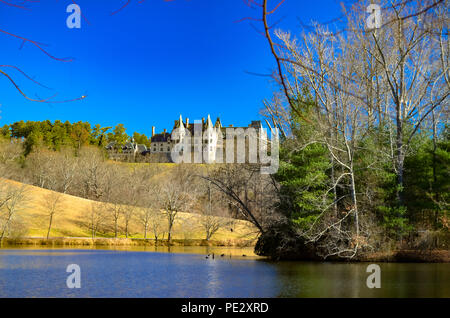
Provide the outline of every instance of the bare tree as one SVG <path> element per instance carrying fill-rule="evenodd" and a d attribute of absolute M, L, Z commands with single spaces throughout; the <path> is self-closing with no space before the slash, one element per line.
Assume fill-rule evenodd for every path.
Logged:
<path fill-rule="evenodd" d="M 157 244 L 158 240 L 160 237 L 164 240 L 164 236 L 167 229 L 165 222 L 164 214 L 159 210 L 151 210 L 150 214 L 149 223 L 149 228 L 151 231 L 155 239 L 155 244 Z"/>
<path fill-rule="evenodd" d="M 448 83 L 448 36 L 444 40 L 442 27 L 439 33 L 439 41 L 434 40 L 433 31 L 426 27 L 440 21 L 436 16 L 434 10 L 428 11 L 407 20 L 401 18 L 405 16 L 410 16 L 417 12 L 417 8 L 405 3 L 399 6 L 391 6 L 391 10 L 383 14 L 393 21 L 391 25 L 366 35 L 365 40 L 374 43 L 374 49 L 367 51 L 375 60 L 382 73 L 378 77 L 387 87 L 385 94 L 388 103 L 384 111 L 392 118 L 392 125 L 395 132 L 394 155 L 393 161 L 398 183 L 397 199 L 403 204 L 402 190 L 403 186 L 404 162 L 410 146 L 411 140 L 423 125 L 425 120 L 431 117 L 434 110 L 448 107 L 448 97 L 450 93 L 450 87 Z M 413 3 L 422 8 L 421 2 Z M 447 46 L 447 53 L 442 49 Z M 440 6 L 438 10 L 443 10 Z"/>
<path fill-rule="evenodd" d="M 2 183 L 0 186 L 0 227 L 0 246 L 3 241 L 3 239 L 9 228 L 17 212 L 24 208 L 27 200 L 27 187 L 24 185 L 20 186 L 16 186 Z"/>
<path fill-rule="evenodd" d="M 23 152 L 22 145 L 19 143 L 8 139 L 4 141 L 0 140 L 0 164 L 6 164 L 10 162 L 12 162 L 21 157 Z"/>
<path fill-rule="evenodd" d="M 198 185 L 194 182 L 195 172 L 195 168 L 189 165 L 179 164 L 173 168 L 160 185 L 160 191 L 158 191 L 158 198 L 161 210 L 164 211 L 167 221 L 168 241 L 171 242 L 173 226 L 179 211 L 186 211 L 193 206 L 198 195 Z"/>
<path fill-rule="evenodd" d="M 135 214 L 136 208 L 135 206 L 127 205 L 123 210 L 123 215 L 125 230 L 125 236 L 127 239 L 129 235 L 130 225 L 130 224 L 134 218 Z"/>
<path fill-rule="evenodd" d="M 90 199 L 99 200 L 104 194 L 105 188 L 108 188 L 108 184 L 106 184 L 105 177 L 107 174 L 108 169 L 106 167 L 104 156 L 100 149 L 92 147 L 84 147 L 79 151 L 78 160 L 78 170 L 79 174 L 77 174 L 77 189 L 83 197 Z"/>
<path fill-rule="evenodd" d="M 55 215 L 56 215 L 63 211 L 64 207 L 64 195 L 61 193 L 52 191 L 47 194 L 44 195 L 43 207 L 45 210 L 49 218 L 49 222 L 47 235 L 47 239 L 49 239 L 51 229 L 54 219 Z"/>
<path fill-rule="evenodd" d="M 107 203 L 101 202 L 92 202 L 90 207 L 89 222 L 89 228 L 91 232 L 92 238 L 93 239 L 95 238 L 98 232 L 103 225 L 105 221 L 105 219 L 107 212 Z"/>
<path fill-rule="evenodd" d="M 209 241 L 214 234 L 220 229 L 230 224 L 230 220 L 224 217 L 223 213 L 219 213 L 223 211 L 224 202 L 221 202 L 219 195 L 214 195 L 210 180 L 207 183 L 207 197 L 200 210 L 201 216 L 200 222 L 205 232 L 205 239 Z"/>
<path fill-rule="evenodd" d="M 152 214 L 152 209 L 150 208 L 145 207 L 138 210 L 138 217 L 143 226 L 144 232 L 143 230 L 144 235 L 144 239 L 147 239 L 147 233 L 149 226 L 150 221 Z"/>
<path fill-rule="evenodd" d="M 123 214 L 124 208 L 122 204 L 119 200 L 112 200 L 114 201 L 110 203 L 108 207 L 108 212 L 113 221 L 114 231 L 114 237 L 116 238 L 118 237 L 119 229 L 119 220 Z"/>
<path fill-rule="evenodd" d="M 141 207 L 138 214 L 140 222 L 143 226 L 144 230 L 144 239 L 148 238 L 146 237 L 149 229 L 154 236 L 156 243 L 161 234 L 163 234 L 166 227 L 164 220 L 164 214 L 160 210 L 158 199 L 158 190 L 159 192 L 158 184 L 151 182 L 146 175 L 146 181 L 148 181 L 144 183 L 144 188 L 143 192 L 140 197 L 140 205 Z"/>
<path fill-rule="evenodd" d="M 117 238 L 119 234 L 119 222 L 123 217 L 127 218 L 129 223 L 132 214 L 129 213 L 129 208 L 134 209 L 134 207 L 130 207 L 126 204 L 129 203 L 127 196 L 130 195 L 129 186 L 128 182 L 131 181 L 127 177 L 128 172 L 126 168 L 117 164 L 110 164 L 103 170 L 104 174 L 101 176 L 102 180 L 99 184 L 98 191 L 101 195 L 103 201 L 108 202 L 107 209 L 107 213 L 111 219 L 113 224 L 114 237 Z M 124 187 L 125 184 L 127 188 Z"/>
<path fill-rule="evenodd" d="M 271 175 L 264 175 L 260 174 L 260 166 L 255 164 L 225 164 L 219 166 L 201 177 L 209 182 L 213 185 L 223 194 L 231 209 L 237 212 L 236 217 L 244 219 L 250 222 L 257 228 L 260 233 L 264 233 L 268 225 L 280 217 L 275 208 L 277 200 L 277 186 Z"/>
<path fill-rule="evenodd" d="M 125 234 L 128 239 L 130 224 L 135 217 L 138 205 L 141 200 L 141 196 L 143 195 L 145 179 L 142 177 L 146 175 L 141 174 L 140 170 L 134 168 L 132 172 L 124 172 L 123 184 L 126 184 L 126 187 L 122 189 L 123 202 L 126 206 L 124 209 L 123 214 L 125 226 Z"/>
<path fill-rule="evenodd" d="M 56 157 L 54 171 L 57 184 L 57 191 L 64 193 L 67 193 L 72 187 L 75 176 L 77 169 L 77 163 L 73 150 L 68 148 L 65 148 L 58 152 Z"/>
<path fill-rule="evenodd" d="M 53 169 L 55 166 L 56 157 L 56 153 L 41 147 L 36 147 L 27 157 L 26 162 L 31 178 L 33 184 L 42 188 L 54 189 L 55 187 L 56 180 L 53 175 Z"/>

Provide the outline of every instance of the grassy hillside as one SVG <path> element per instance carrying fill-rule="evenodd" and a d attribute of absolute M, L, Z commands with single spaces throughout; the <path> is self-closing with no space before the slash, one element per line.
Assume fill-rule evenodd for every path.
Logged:
<path fill-rule="evenodd" d="M 89 212 L 93 201 L 70 195 L 63 195 L 63 201 L 61 211 L 54 216 L 50 237 L 90 237 L 90 232 L 88 223 L 89 219 Z M 26 201 L 20 205 L 20 208 L 15 216 L 16 221 L 20 226 L 20 233 L 15 235 L 38 237 L 45 237 L 47 233 L 49 218 L 45 206 L 45 199 L 52 191 L 34 186 L 26 185 Z M 201 216 L 193 213 L 185 213 L 179 212 L 173 232 L 173 238 L 186 240 L 197 239 L 204 239 L 205 235 L 201 225 Z M 236 242 L 250 240 L 255 238 L 255 229 L 249 222 L 238 220 L 226 219 L 231 223 L 218 231 L 212 238 L 213 240 L 226 241 L 232 241 Z M 143 238 L 143 227 L 136 218 L 130 226 L 130 233 L 132 238 Z M 25 186 L 18 182 L 9 180 L 2 179 L 0 182 L 16 187 Z M 112 233 L 105 233 L 103 237 L 112 237 Z M 152 239 L 152 234 L 149 230 L 147 237 Z"/>

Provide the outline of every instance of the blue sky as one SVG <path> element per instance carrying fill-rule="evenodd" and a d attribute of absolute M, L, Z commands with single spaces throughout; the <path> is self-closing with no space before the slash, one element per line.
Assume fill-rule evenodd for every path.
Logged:
<path fill-rule="evenodd" d="M 54 100 L 65 100 L 87 95 L 86 99 L 70 103 L 46 104 L 27 101 L 12 86 L 6 78 L 0 76 L 1 125 L 21 120 L 52 120 L 87 121 L 107 126 L 123 123 L 130 135 L 133 131 L 150 134 L 152 124 L 160 131 L 164 128 L 170 129 L 180 113 L 192 121 L 211 114 L 213 120 L 220 115 L 223 124 L 246 125 L 253 119 L 260 119 L 259 113 L 264 98 L 270 98 L 274 87 L 269 78 L 252 75 L 245 72 L 270 73 L 275 65 L 264 38 L 257 33 L 249 22 L 234 23 L 245 16 L 259 17 L 260 12 L 245 5 L 243 0 L 175 0 L 171 2 L 160 0 L 133 1 L 124 9 L 111 17 L 111 13 L 121 7 L 125 0 L 76 0 L 89 23 L 82 19 L 81 29 L 66 28 L 66 8 L 72 1 L 47 0 L 29 5 L 31 10 L 23 10 L 0 3 L 0 29 L 46 44 L 45 50 L 59 58 L 73 57 L 73 62 L 62 62 L 51 59 L 31 44 L 25 44 L 21 49 L 21 41 L 0 32 L 0 64 L 16 65 L 28 74 L 51 89 L 40 88 L 13 70 L 7 71 L 32 98 L 45 98 L 58 93 Z M 277 26 L 296 32 L 300 30 L 298 19 L 308 23 L 312 20 L 327 21 L 340 15 L 339 3 L 335 0 L 308 1 L 286 0 L 272 20 L 285 19 Z M 278 1 L 270 1 L 273 7 Z"/>

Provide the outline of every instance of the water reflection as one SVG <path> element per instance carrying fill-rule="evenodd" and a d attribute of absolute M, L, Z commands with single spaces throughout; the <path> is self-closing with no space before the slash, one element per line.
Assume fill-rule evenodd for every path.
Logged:
<path fill-rule="evenodd" d="M 97 249 L 0 249 L 0 297 L 278 297 L 450 297 L 450 266 L 446 264 L 410 264 L 388 263 L 381 264 L 381 289 L 367 289 L 366 284 L 366 264 L 293 262 L 272 262 L 254 257 L 242 257 L 243 254 L 252 255 L 248 250 L 227 248 L 221 249 L 202 247 L 175 247 L 169 252 L 166 247 L 147 247 L 127 251 L 120 249 L 101 250 Z M 67 276 L 66 266 L 73 263 L 81 265 L 82 289 L 68 289 L 65 284 Z M 204 256 L 211 253 L 215 253 L 215 258 Z"/>
<path fill-rule="evenodd" d="M 338 263 L 285 262 L 276 264 L 278 283 L 281 297 L 403 297 L 450 297 L 450 264 L 418 263 L 385 263 L 379 264 L 381 268 L 381 289 L 369 289 L 366 285 L 366 280 L 369 274 L 365 272 L 369 263 Z"/>

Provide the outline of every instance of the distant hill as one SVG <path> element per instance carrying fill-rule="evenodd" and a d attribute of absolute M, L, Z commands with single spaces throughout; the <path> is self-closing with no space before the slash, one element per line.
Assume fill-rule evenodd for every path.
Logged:
<path fill-rule="evenodd" d="M 0 178 L 0 182 L 17 187 L 25 186 L 26 190 L 26 200 L 20 207 L 15 217 L 21 228 L 21 236 L 32 237 L 45 237 L 47 232 L 49 217 L 44 206 L 45 197 L 54 192 L 53 191 L 30 185 L 25 185 L 19 182 Z M 60 212 L 54 216 L 50 237 L 90 237 L 91 235 L 88 224 L 91 205 L 94 201 L 62 193 L 63 205 Z M 205 235 L 200 222 L 201 216 L 197 214 L 180 212 L 177 217 L 173 234 L 173 239 L 204 239 Z M 241 220 L 227 219 L 231 223 L 217 232 L 212 239 L 221 241 L 234 240 L 247 240 L 255 238 L 255 230 L 252 224 L 246 221 Z M 143 238 L 143 226 L 139 224 L 138 220 L 134 220 L 130 227 L 131 238 Z M 103 235 L 99 233 L 98 237 L 112 237 L 112 233 L 107 233 Z M 149 231 L 147 237 L 153 238 L 151 231 Z M 126 237 L 122 235 L 119 237 Z"/>

